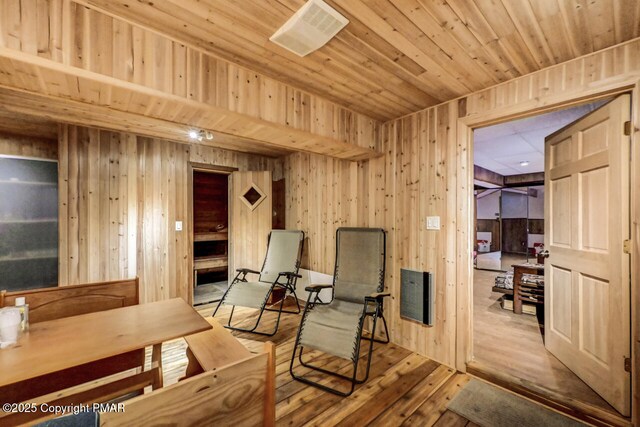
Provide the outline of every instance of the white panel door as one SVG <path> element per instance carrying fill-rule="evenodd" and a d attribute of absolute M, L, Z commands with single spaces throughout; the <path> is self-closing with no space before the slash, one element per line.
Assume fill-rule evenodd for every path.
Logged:
<path fill-rule="evenodd" d="M 630 137 L 624 135 L 624 122 L 630 120 L 630 95 L 622 95 L 595 111 L 548 137 L 545 144 L 545 249 L 550 252 L 545 264 L 545 344 L 547 349 L 621 413 L 626 416 L 630 415 L 630 373 L 625 370 L 625 358 L 630 358 L 630 256 L 624 253 L 623 242 L 630 236 L 629 199 L 629 163 Z"/>

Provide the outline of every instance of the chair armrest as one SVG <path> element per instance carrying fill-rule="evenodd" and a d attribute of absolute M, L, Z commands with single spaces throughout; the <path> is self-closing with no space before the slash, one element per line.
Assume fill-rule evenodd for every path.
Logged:
<path fill-rule="evenodd" d="M 235 272 L 247 274 L 250 273 L 256 274 L 260 274 L 260 271 L 253 270 L 248 268 L 240 268 L 235 270 L 237 271 Z"/>
<path fill-rule="evenodd" d="M 305 287 L 305 291 L 310 292 L 319 292 L 323 289 L 328 289 L 333 287 L 333 285 L 330 285 L 326 284 L 324 285 L 313 285 Z"/>
<path fill-rule="evenodd" d="M 288 277 L 289 278 L 294 277 L 298 278 L 302 278 L 302 275 L 292 272 L 280 272 L 279 275 Z"/>
<path fill-rule="evenodd" d="M 365 297 L 365 301 L 370 301 L 374 300 L 380 302 L 382 302 L 383 298 L 388 297 L 390 297 L 390 293 L 386 292 L 378 292 L 369 295 Z"/>

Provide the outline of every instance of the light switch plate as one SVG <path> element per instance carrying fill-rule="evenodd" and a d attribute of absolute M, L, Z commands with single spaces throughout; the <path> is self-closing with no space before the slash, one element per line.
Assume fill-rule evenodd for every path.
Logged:
<path fill-rule="evenodd" d="M 426 222 L 426 226 L 427 230 L 440 230 L 440 217 L 438 216 L 428 216 Z"/>
<path fill-rule="evenodd" d="M 175 224 L 175 230 L 178 231 L 182 231 L 183 227 L 182 221 L 176 221 Z"/>

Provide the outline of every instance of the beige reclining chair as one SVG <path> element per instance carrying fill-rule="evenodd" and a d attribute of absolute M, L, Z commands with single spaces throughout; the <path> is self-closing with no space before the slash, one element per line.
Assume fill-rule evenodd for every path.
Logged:
<path fill-rule="evenodd" d="M 301 277 L 298 273 L 304 240 L 304 232 L 297 230 L 272 230 L 269 235 L 267 251 L 261 272 L 245 268 L 237 269 L 237 274 L 220 301 L 212 316 L 215 316 L 221 304 L 233 305 L 226 327 L 235 330 L 269 336 L 274 335 L 277 331 L 282 313 L 300 313 L 300 307 L 295 290 L 297 278 Z M 254 326 L 249 329 L 240 328 L 231 325 L 235 306 L 240 306 L 259 309 L 260 313 Z M 278 315 L 274 330 L 268 333 L 256 331 L 264 311 L 277 311 Z M 267 307 L 268 300 L 275 289 L 284 289 L 284 294 L 279 303 L 279 307 L 275 309 Z M 283 305 L 288 293 L 294 296 L 297 307 L 296 311 L 283 310 Z M 248 281 L 246 276 L 250 274 L 259 274 L 258 281 Z"/>
<path fill-rule="evenodd" d="M 353 392 L 355 385 L 365 382 L 368 378 L 374 342 L 389 343 L 387 326 L 383 314 L 383 297 L 390 295 L 382 293 L 384 286 L 385 264 L 385 233 L 383 229 L 365 228 L 338 228 L 336 236 L 336 261 L 333 285 L 319 285 L 306 287 L 309 294 L 295 343 L 290 366 L 290 374 L 295 379 L 338 395 L 347 396 Z M 315 349 L 351 361 L 354 369 L 351 377 L 310 365 L 302 360 L 304 349 Z M 328 387 L 295 374 L 293 367 L 298 349 L 300 364 L 305 367 L 350 381 L 350 389 L 343 391 Z M 370 341 L 365 376 L 359 380 L 357 375 L 361 339 Z M 386 339 L 382 341 L 374 339 L 377 318 L 381 318 L 384 324 Z M 326 305 L 319 298 L 319 292 L 326 288 L 333 288 L 333 300 Z M 368 337 L 363 337 L 364 320 L 368 316 L 372 317 L 372 329 Z"/>

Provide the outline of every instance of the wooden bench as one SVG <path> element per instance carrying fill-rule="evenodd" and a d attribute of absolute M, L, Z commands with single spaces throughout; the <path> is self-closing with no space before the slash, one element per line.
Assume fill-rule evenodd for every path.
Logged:
<path fill-rule="evenodd" d="M 83 314 L 139 304 L 139 285 L 138 278 L 133 279 L 77 285 L 8 292 L 4 291 L 0 292 L 0 307 L 15 305 L 16 298 L 24 297 L 29 305 L 29 317 L 30 323 L 35 323 Z"/>
<path fill-rule="evenodd" d="M 189 361 L 186 373 L 186 378 L 206 371 L 210 371 L 233 362 L 247 358 L 252 356 L 252 353 L 243 345 L 226 329 L 214 318 L 206 318 L 207 322 L 212 325 L 212 329 L 196 334 L 184 337 L 188 345 L 187 352 L 187 357 Z"/>
<path fill-rule="evenodd" d="M 138 278 L 134 279 L 88 284 L 10 292 L 0 291 L 0 306 L 15 306 L 15 298 L 24 297 L 30 309 L 29 317 L 32 324 L 84 314 L 139 304 L 139 288 Z M 144 368 L 145 354 L 143 349 L 133 351 L 110 358 L 75 367 L 62 372 L 45 375 L 15 384 L 0 387 L 0 401 L 17 403 L 28 401 L 63 390 L 98 380 L 102 378 L 134 369 L 139 373 Z M 133 391 L 142 392 L 142 388 L 138 386 L 133 389 L 126 390 L 123 394 L 129 393 Z"/>
<path fill-rule="evenodd" d="M 124 402 L 123 412 L 100 412 L 100 426 L 105 427 L 140 425 L 169 425 L 177 427 L 199 425 L 232 425 L 275 426 L 275 346 L 267 341 L 262 352 L 255 354 L 241 351 L 234 343 L 230 353 L 235 352 L 240 359 L 223 366 L 217 366 L 167 387 Z M 221 362 L 230 356 L 216 356 L 219 350 L 224 352 L 231 341 L 224 337 L 226 345 L 221 345 L 213 341 L 204 341 L 206 333 L 209 337 L 221 337 L 220 330 L 203 332 L 194 342 L 193 335 L 189 340 L 194 346 L 192 351 L 208 368 Z M 229 333 L 222 328 L 221 332 Z"/>
<path fill-rule="evenodd" d="M 274 345 L 266 342 L 263 350 L 248 357 L 194 376 L 162 389 L 122 402 L 121 406 L 105 407 L 100 412 L 100 427 L 121 427 L 151 425 L 162 425 L 180 427 L 207 425 L 275 426 L 275 387 L 271 380 L 275 377 Z"/>

